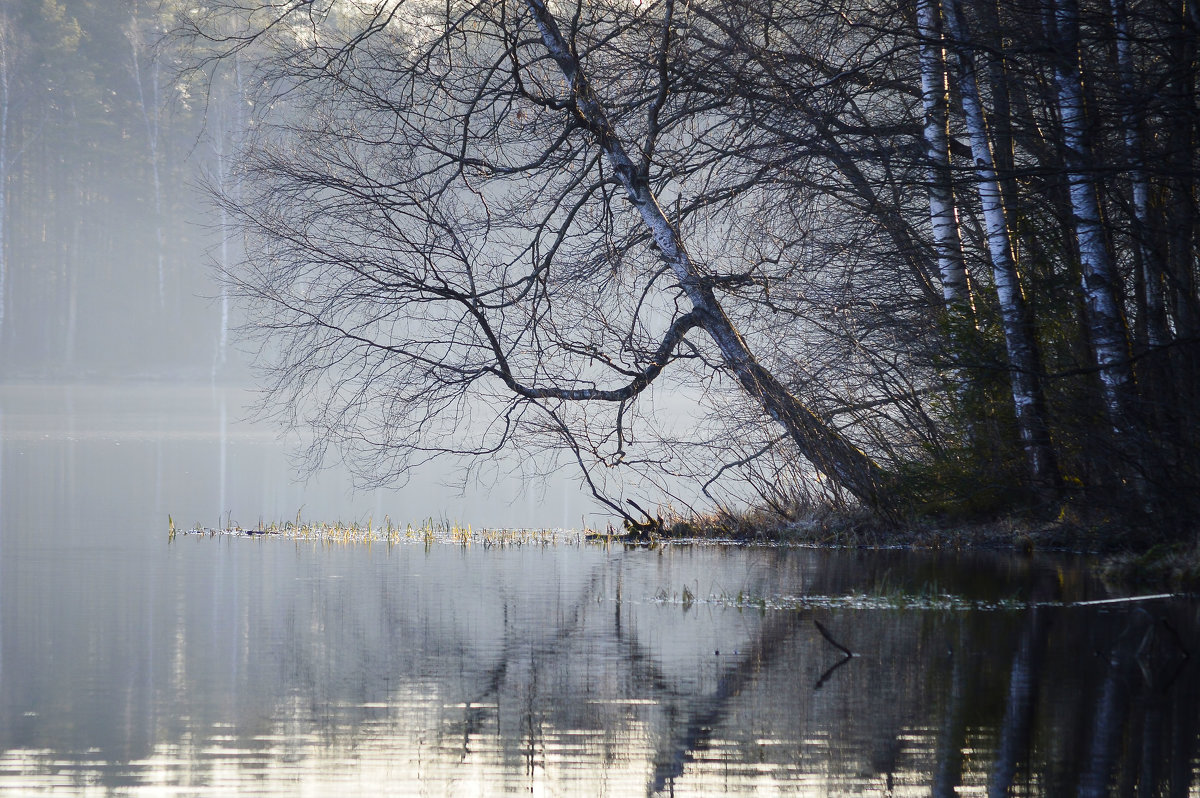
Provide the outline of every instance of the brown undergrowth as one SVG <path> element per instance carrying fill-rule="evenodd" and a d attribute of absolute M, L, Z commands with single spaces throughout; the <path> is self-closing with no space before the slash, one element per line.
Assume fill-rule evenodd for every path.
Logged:
<path fill-rule="evenodd" d="M 1173 590 L 1200 591 L 1200 542 L 1155 543 L 1154 532 L 1131 528 L 1125 523 L 1098 521 L 1084 522 L 1065 511 L 1052 521 L 1013 514 L 983 520 L 925 517 L 916 517 L 887 521 L 863 510 L 811 505 L 799 505 L 785 508 L 787 515 L 761 509 L 722 510 L 705 514 L 663 514 L 661 526 L 654 534 L 658 538 L 871 548 L 950 549 L 994 549 L 1026 554 L 1038 551 L 1071 551 L 1095 554 L 1102 577 L 1115 584 L 1168 587 Z"/>

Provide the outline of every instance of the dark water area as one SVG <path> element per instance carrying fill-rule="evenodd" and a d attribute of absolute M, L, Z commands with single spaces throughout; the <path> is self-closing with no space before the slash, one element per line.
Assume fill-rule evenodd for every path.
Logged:
<path fill-rule="evenodd" d="M 676 545 L 654 549 L 592 544 L 562 532 L 551 545 L 490 546 L 406 538 L 395 544 L 167 533 L 166 514 L 214 522 L 217 510 L 287 519 L 306 501 L 316 518 L 351 518 L 385 509 L 398 520 L 461 510 L 423 484 L 410 494 L 348 495 L 343 484 L 296 486 L 271 435 L 233 423 L 232 395 L 222 423 L 219 398 L 162 388 L 134 395 L 65 393 L 0 387 L 0 792 L 7 794 L 184 795 L 863 795 L 1200 796 L 1200 601 L 1183 598 L 1096 604 L 1116 596 L 1089 575 L 1085 557 Z M 485 502 L 479 515 L 540 511 L 561 517 L 565 493 L 549 490 L 543 498 Z M 445 507 L 421 512 L 421 497 Z"/>

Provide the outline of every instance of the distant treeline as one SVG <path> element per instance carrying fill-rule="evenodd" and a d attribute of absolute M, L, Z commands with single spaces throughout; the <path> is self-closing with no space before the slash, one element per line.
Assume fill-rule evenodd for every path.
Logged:
<path fill-rule="evenodd" d="M 219 255 L 220 225 L 194 189 L 200 175 L 214 172 L 221 140 L 234 133 L 217 125 L 205 80 L 190 81 L 181 70 L 188 60 L 164 38 L 176 13 L 171 4 L 133 0 L 1 0 L 0 11 L 0 221 L 0 379 L 230 375 L 223 348 L 220 291 L 204 266 L 207 255 Z"/>

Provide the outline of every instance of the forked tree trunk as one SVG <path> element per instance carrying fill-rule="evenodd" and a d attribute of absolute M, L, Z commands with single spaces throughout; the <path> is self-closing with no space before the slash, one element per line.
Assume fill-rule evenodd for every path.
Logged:
<path fill-rule="evenodd" d="M 779 380 L 757 360 L 689 256 L 678 231 L 667 218 L 641 169 L 635 165 L 544 0 L 526 0 L 547 50 L 565 77 L 575 121 L 594 137 L 615 175 L 692 305 L 700 324 L 713 340 L 727 367 L 747 393 L 761 403 L 767 413 L 784 428 L 805 457 L 824 475 L 868 506 L 887 513 L 893 500 L 885 491 L 885 475 L 877 464 L 788 391 Z"/>
<path fill-rule="evenodd" d="M 987 240 L 1005 337 L 1012 395 L 1019 436 L 1027 457 L 1032 484 L 1038 492 L 1051 493 L 1058 489 L 1059 478 L 1056 459 L 1049 438 L 1041 379 L 1041 360 L 1015 263 L 1008 220 L 992 156 L 988 130 L 979 94 L 977 72 L 966 23 L 956 0 L 946 0 L 943 5 L 944 20 L 959 60 L 958 85 L 974 163 L 975 179 L 983 213 Z"/>

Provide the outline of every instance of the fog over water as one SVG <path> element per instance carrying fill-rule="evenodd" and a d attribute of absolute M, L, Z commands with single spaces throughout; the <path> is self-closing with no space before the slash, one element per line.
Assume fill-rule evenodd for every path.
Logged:
<path fill-rule="evenodd" d="M 302 443 L 298 436 L 284 437 L 275 426 L 247 419 L 254 392 L 225 386 L 197 384 L 25 384 L 0 386 L 1 433 L 8 470 L 23 475 L 21 482 L 8 484 L 4 510 L 9 523 L 22 527 L 31 523 L 76 534 L 117 525 L 164 531 L 169 514 L 180 527 L 254 526 L 297 519 L 325 522 L 418 522 L 426 518 L 492 526 L 580 526 L 593 509 L 568 474 L 536 483 L 507 476 L 462 485 L 454 471 L 430 466 L 416 471 L 404 485 L 367 490 L 357 489 L 349 473 L 335 465 L 303 478 L 293 455 Z"/>
<path fill-rule="evenodd" d="M 1119 594 L 1097 580 L 1082 557 L 707 546 L 629 547 L 590 543 L 563 533 L 520 546 L 415 537 L 356 543 L 262 535 L 190 534 L 185 530 L 301 520 L 409 524 L 430 518 L 492 528 L 606 525 L 569 466 L 550 468 L 547 480 L 525 481 L 531 463 L 503 461 L 492 477 L 465 483 L 450 463 L 419 468 L 404 483 L 363 491 L 337 463 L 303 481 L 292 458 L 305 441 L 250 417 L 255 378 L 231 331 L 239 323 L 212 272 L 240 248 L 195 187 L 204 176 L 220 179 L 243 112 L 223 85 L 206 103 L 147 45 L 158 29 L 141 4 L 0 3 L 21 26 L 0 30 L 5 42 L 0 227 L 0 793 L 74 795 L 776 795 L 1200 795 L 1200 606 L 1186 596 L 1098 606 Z M 855 651 L 846 659 L 830 638 Z"/>

